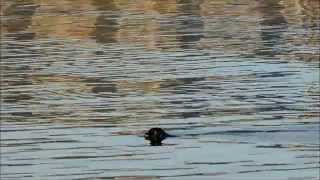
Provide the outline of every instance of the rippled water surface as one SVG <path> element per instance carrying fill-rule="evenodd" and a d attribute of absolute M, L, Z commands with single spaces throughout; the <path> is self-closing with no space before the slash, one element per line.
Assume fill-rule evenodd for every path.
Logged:
<path fill-rule="evenodd" d="M 255 0 L 87 0 L 3 0 L 1 4 L 1 179 L 28 179 L 32 180 L 71 179 L 113 179 L 117 180 L 174 179 L 192 180 L 205 179 L 229 180 L 233 179 L 318 180 L 320 155 L 319 150 L 319 41 L 319 8 L 319 0 Z M 144 132 L 152 127 L 159 127 L 176 136 L 165 140 L 162 146 L 151 146 L 143 137 Z"/>

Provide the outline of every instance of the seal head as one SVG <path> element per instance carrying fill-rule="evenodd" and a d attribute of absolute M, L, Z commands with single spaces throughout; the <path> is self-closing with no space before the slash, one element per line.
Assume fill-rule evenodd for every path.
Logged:
<path fill-rule="evenodd" d="M 146 140 L 149 140 L 151 145 L 154 146 L 158 146 L 162 145 L 162 141 L 167 137 L 169 136 L 163 129 L 159 128 L 151 128 L 144 136 Z"/>

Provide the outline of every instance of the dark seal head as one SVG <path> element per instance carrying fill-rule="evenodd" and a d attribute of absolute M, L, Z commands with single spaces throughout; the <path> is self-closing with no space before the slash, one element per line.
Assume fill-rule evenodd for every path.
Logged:
<path fill-rule="evenodd" d="M 146 134 L 145 132 L 145 136 L 144 136 L 146 140 L 149 140 L 151 145 L 154 146 L 159 146 L 161 145 L 163 140 L 167 137 L 169 136 L 163 129 L 159 128 L 151 128 Z"/>

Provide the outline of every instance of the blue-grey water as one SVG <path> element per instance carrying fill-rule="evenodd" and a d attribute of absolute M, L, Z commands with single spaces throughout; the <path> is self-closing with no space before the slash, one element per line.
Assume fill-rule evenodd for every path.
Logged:
<path fill-rule="evenodd" d="M 208 179 L 229 180 L 318 180 L 320 163 L 319 140 L 320 81 L 319 77 L 320 7 L 318 0 L 242 0 L 55 0 L 3 0 L 1 7 L 1 179 L 53 180 L 86 179 L 143 180 L 156 179 L 171 180 L 175 179 L 188 180 Z M 150 146 L 142 134 L 151 127 L 160 127 L 176 137 L 165 139 L 162 146 Z"/>

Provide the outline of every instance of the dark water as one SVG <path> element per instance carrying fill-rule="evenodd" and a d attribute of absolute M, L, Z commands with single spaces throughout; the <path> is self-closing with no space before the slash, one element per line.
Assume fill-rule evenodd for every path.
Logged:
<path fill-rule="evenodd" d="M 1 76 L 1 179 L 28 179 L 32 180 L 55 179 L 138 179 L 210 179 L 315 180 L 319 179 L 320 154 L 319 149 L 319 42 L 319 0 L 228 1 L 216 0 L 81 0 L 3 0 L 1 6 Z M 169 133 L 177 136 L 164 141 L 163 146 L 150 146 L 142 137 L 144 131 L 155 126 L 162 127 Z"/>

